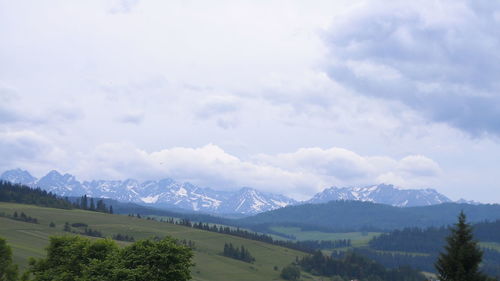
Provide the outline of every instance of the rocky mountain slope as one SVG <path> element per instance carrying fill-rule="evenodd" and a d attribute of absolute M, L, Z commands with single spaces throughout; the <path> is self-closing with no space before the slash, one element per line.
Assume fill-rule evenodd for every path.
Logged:
<path fill-rule="evenodd" d="M 377 203 L 401 207 L 427 206 L 450 202 L 450 199 L 433 189 L 401 189 L 391 185 L 382 184 L 364 187 L 334 187 L 328 188 L 318 193 L 308 200 L 300 202 L 282 195 L 261 192 L 251 188 L 245 187 L 235 191 L 220 191 L 209 188 L 202 188 L 187 182 L 179 182 L 168 178 L 160 180 L 139 181 L 134 179 L 120 180 L 96 180 L 79 182 L 73 175 L 52 171 L 40 179 L 35 178 L 27 171 L 16 169 L 4 172 L 0 177 L 0 179 L 40 188 L 62 196 L 81 196 L 85 194 L 93 197 L 108 198 L 124 202 L 131 202 L 166 208 L 174 208 L 216 214 L 234 214 L 251 215 L 276 209 L 287 206 L 308 203 L 315 204 L 333 201 L 360 201 Z M 457 203 L 472 203 L 463 199 Z"/>
<path fill-rule="evenodd" d="M 251 188 L 246 187 L 236 191 L 218 191 L 208 188 L 202 188 L 189 183 L 181 183 L 168 178 L 156 181 L 140 181 L 129 179 L 123 181 L 117 180 L 97 180 L 80 182 L 73 175 L 60 173 L 56 171 L 52 171 L 40 179 L 36 179 L 26 171 L 17 169 L 4 172 L 0 178 L 11 182 L 24 184 L 29 186 L 38 187 L 61 196 L 81 196 L 85 194 L 92 197 L 109 198 L 125 202 L 131 202 L 151 205 L 159 207 L 172 207 L 195 211 L 220 214 L 240 214 L 249 215 L 264 212 L 297 203 L 297 201 L 282 195 L 261 192 Z"/>
<path fill-rule="evenodd" d="M 378 203 L 401 207 L 424 206 L 435 205 L 452 201 L 450 199 L 433 189 L 399 189 L 392 185 L 380 184 L 366 187 L 346 187 L 340 188 L 334 187 L 328 188 L 317 194 L 305 203 L 325 203 L 331 201 L 345 200 L 354 201 L 361 201 Z"/>

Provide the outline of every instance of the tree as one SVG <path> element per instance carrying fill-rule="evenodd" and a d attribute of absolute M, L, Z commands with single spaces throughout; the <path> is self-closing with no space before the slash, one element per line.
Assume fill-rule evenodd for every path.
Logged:
<path fill-rule="evenodd" d="M 92 198 L 90 198 L 90 205 L 89 209 L 93 211 L 94 211 L 96 207 L 95 206 L 94 199 Z"/>
<path fill-rule="evenodd" d="M 446 239 L 447 243 L 445 247 L 445 252 L 441 252 L 435 266 L 438 272 L 439 280 L 446 281 L 478 281 L 489 280 L 488 277 L 479 271 L 479 266 L 482 260 L 482 252 L 473 237 L 472 228 L 466 221 L 466 217 L 462 210 L 458 217 L 458 222 L 450 229 L 451 233 Z"/>
<path fill-rule="evenodd" d="M 86 209 L 88 208 L 88 199 L 86 195 L 85 195 L 81 197 L 81 201 L 80 208 L 85 210 Z"/>
<path fill-rule="evenodd" d="M 17 280 L 18 270 L 17 266 L 12 263 L 12 252 L 11 248 L 7 245 L 6 240 L 0 237 L 0 281 L 13 281 Z"/>
<path fill-rule="evenodd" d="M 283 268 L 281 272 L 281 277 L 286 280 L 298 280 L 300 277 L 300 268 L 292 264 L 290 264 Z"/>
<path fill-rule="evenodd" d="M 158 241 L 142 240 L 124 248 L 119 248 L 114 241 L 107 239 L 91 240 L 77 236 L 64 236 L 60 237 L 51 237 L 46 258 L 31 260 L 29 272 L 34 276 L 33 281 L 72 281 L 76 280 L 81 281 L 165 281 L 170 280 L 183 281 L 191 279 L 190 273 L 191 261 L 193 255 L 191 249 L 181 245 L 175 239 L 167 238 Z"/>

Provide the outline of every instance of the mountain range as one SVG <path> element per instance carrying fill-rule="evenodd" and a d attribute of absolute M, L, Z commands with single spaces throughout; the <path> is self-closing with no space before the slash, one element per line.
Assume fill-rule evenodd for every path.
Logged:
<path fill-rule="evenodd" d="M 432 189 L 401 189 L 391 185 L 382 184 L 364 187 L 333 187 L 325 189 L 308 200 L 304 201 L 298 201 L 283 195 L 262 192 L 249 187 L 244 187 L 234 191 L 223 191 L 199 187 L 187 182 L 178 182 L 169 178 L 158 180 L 139 181 L 134 179 L 120 180 L 104 180 L 80 181 L 70 174 L 62 174 L 54 170 L 39 179 L 33 176 L 29 172 L 19 169 L 15 169 L 4 172 L 0 179 L 43 189 L 61 196 L 81 196 L 85 194 L 92 197 L 101 198 L 108 198 L 124 202 L 132 202 L 162 208 L 173 208 L 215 214 L 232 214 L 251 215 L 276 209 L 287 206 L 308 203 L 314 204 L 342 200 L 364 201 L 385 204 L 400 207 L 427 206 L 450 202 L 452 200 Z"/>

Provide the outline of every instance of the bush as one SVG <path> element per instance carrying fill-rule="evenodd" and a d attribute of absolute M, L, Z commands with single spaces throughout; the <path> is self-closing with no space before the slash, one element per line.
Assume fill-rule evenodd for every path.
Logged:
<path fill-rule="evenodd" d="M 300 268 L 292 264 L 290 264 L 282 269 L 281 273 L 281 277 L 286 280 L 298 280 L 300 277 Z"/>
<path fill-rule="evenodd" d="M 45 258 L 30 261 L 30 266 L 29 270 L 33 276 L 33 281 L 59 280 L 64 281 L 68 280 L 91 281 L 105 280 L 110 281 L 166 281 L 170 280 L 183 281 L 191 279 L 190 270 L 193 255 L 191 250 L 185 246 L 179 245 L 177 241 L 171 238 L 165 238 L 159 241 L 145 240 L 138 241 L 127 247 L 119 248 L 114 241 L 106 239 L 92 241 L 90 239 L 77 236 L 64 236 L 60 237 L 52 237 Z"/>

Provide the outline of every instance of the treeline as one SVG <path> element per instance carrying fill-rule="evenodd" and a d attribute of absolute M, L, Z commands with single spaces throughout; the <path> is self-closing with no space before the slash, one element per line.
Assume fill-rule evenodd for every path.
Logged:
<path fill-rule="evenodd" d="M 377 250 L 390 251 L 414 252 L 421 253 L 437 253 L 442 249 L 445 243 L 445 239 L 449 233 L 448 227 L 435 228 L 431 227 L 426 229 L 416 228 L 406 228 L 401 230 L 397 230 L 372 238 L 369 242 L 370 247 Z"/>
<path fill-rule="evenodd" d="M 127 235 L 125 234 L 121 234 L 120 233 L 113 235 L 112 238 L 114 240 L 120 241 L 133 242 L 135 241 L 135 238 L 132 236 Z"/>
<path fill-rule="evenodd" d="M 187 219 L 174 220 L 172 217 L 165 220 L 161 219 L 160 221 L 183 226 L 195 228 L 207 231 L 240 237 L 247 239 L 258 241 L 283 247 L 308 253 L 313 253 L 318 249 L 324 249 L 326 248 L 331 249 L 351 246 L 351 240 L 321 241 L 301 241 L 279 240 L 274 240 L 271 236 L 242 229 L 238 227 L 216 226 L 218 225 L 199 222 L 194 222 L 194 223 Z M 136 217 L 141 218 L 140 214 L 137 214 Z M 130 217 L 135 215 L 129 214 Z"/>
<path fill-rule="evenodd" d="M 64 209 L 73 209 L 73 208 L 106 213 L 113 213 L 113 207 L 111 206 L 107 207 L 102 198 L 94 202 L 94 198 L 88 197 L 85 195 L 72 202 L 67 198 L 61 198 L 50 192 L 48 192 L 39 188 L 33 188 L 23 185 L 0 180 L 0 202 L 6 202 L 28 204 L 46 207 Z"/>
<path fill-rule="evenodd" d="M 250 263 L 254 263 L 255 259 L 250 253 L 243 245 L 240 247 L 236 247 L 231 243 L 226 243 L 225 242 L 223 251 L 222 255 L 227 257 L 239 260 Z"/>
<path fill-rule="evenodd" d="M 437 259 L 437 254 L 422 254 L 418 255 L 410 253 L 398 252 L 389 252 L 377 251 L 365 248 L 357 248 L 352 250 L 352 252 L 370 259 L 375 261 L 383 265 L 384 267 L 393 269 L 396 268 L 408 266 L 417 270 L 422 271 L 431 272 L 435 272 L 434 264 Z M 344 255 L 344 253 L 340 251 L 332 251 L 332 258 L 342 258 Z"/>
<path fill-rule="evenodd" d="M 369 202 L 349 201 L 333 201 L 323 204 L 305 204 L 289 206 L 243 218 L 235 221 L 245 227 L 254 229 L 253 225 L 270 224 L 277 226 L 283 226 L 295 224 L 305 228 L 304 222 L 310 227 L 322 231 L 330 229 L 329 232 L 356 231 L 365 231 L 384 232 L 413 226 L 425 227 L 447 225 L 454 223 L 456 214 L 463 210 L 469 217 L 472 222 L 480 222 L 486 220 L 497 220 L 500 212 L 500 204 L 485 204 L 477 205 L 450 203 L 445 203 L 437 205 L 418 207 L 407 207 L 403 208 Z"/>
<path fill-rule="evenodd" d="M 67 221 L 63 226 L 63 231 L 67 232 L 71 232 L 71 233 L 84 235 L 93 237 L 97 237 L 101 238 L 105 236 L 100 231 L 90 228 L 87 224 L 83 223 L 74 223 L 70 225 Z M 78 229 L 79 228 L 85 228 L 82 230 L 78 231 L 72 230 L 71 226 Z"/>
<path fill-rule="evenodd" d="M 416 270 L 407 267 L 403 267 L 395 269 L 387 269 L 382 265 L 366 258 L 353 252 L 347 252 L 342 257 L 336 258 L 323 255 L 322 251 L 317 251 L 312 255 L 304 257 L 298 261 L 298 265 L 305 271 L 315 275 L 330 276 L 330 277 L 337 276 L 343 280 L 354 280 L 352 279 L 375 281 L 422 281 L 427 279 L 424 276 Z"/>
<path fill-rule="evenodd" d="M 76 208 L 93 211 L 107 213 L 113 214 L 113 207 L 111 206 L 108 208 L 104 202 L 103 199 L 99 199 L 95 204 L 94 200 L 95 199 L 90 197 L 90 198 L 85 195 L 76 200 L 76 202 L 72 205 Z"/>
<path fill-rule="evenodd" d="M 23 185 L 10 183 L 10 182 L 0 180 L 0 201 L 5 202 L 29 204 L 45 207 L 57 208 L 62 209 L 69 209 L 74 208 L 72 204 L 66 200 L 58 197 L 54 194 L 46 191 L 39 188 L 34 189 Z"/>
<path fill-rule="evenodd" d="M 407 228 L 400 230 L 396 230 L 373 238 L 369 243 L 371 249 L 356 249 L 356 251 L 366 256 L 379 262 L 385 266 L 393 268 L 403 265 L 407 265 L 420 270 L 435 272 L 434 263 L 439 253 L 445 244 L 445 240 L 449 233 L 449 229 L 444 227 L 438 228 L 425 228 L 427 229 L 415 228 Z M 473 225 L 473 229 L 474 237 L 480 241 L 500 243 L 500 221 L 494 222 L 484 222 Z M 488 249 L 483 249 L 484 255 L 483 257 L 482 270 L 489 275 L 500 277 L 500 252 Z"/>
<path fill-rule="evenodd" d="M 31 223 L 38 224 L 38 219 L 27 215 L 23 212 L 22 211 L 19 215 L 17 211 L 16 211 L 11 215 L 9 215 L 2 212 L 0 213 L 0 217 L 5 217 L 14 220 L 26 222 Z"/>
<path fill-rule="evenodd" d="M 407 228 L 400 230 L 396 230 L 373 238 L 369 243 L 370 247 L 377 250 L 396 251 L 427 253 L 436 253 L 445 245 L 445 239 L 449 233 L 449 229 L 445 227 L 436 228 L 432 227 L 424 229 L 415 227 L 413 228 Z M 500 220 L 492 222 L 483 222 L 474 224 L 473 229 L 474 237 L 478 240 L 484 242 L 493 242 L 500 243 Z"/>
<path fill-rule="evenodd" d="M 299 241 L 293 242 L 299 245 L 301 245 L 305 248 L 314 249 L 314 250 L 327 249 L 333 249 L 350 247 L 352 246 L 351 241 L 350 239 L 341 239 L 337 240 L 311 240 Z"/>

